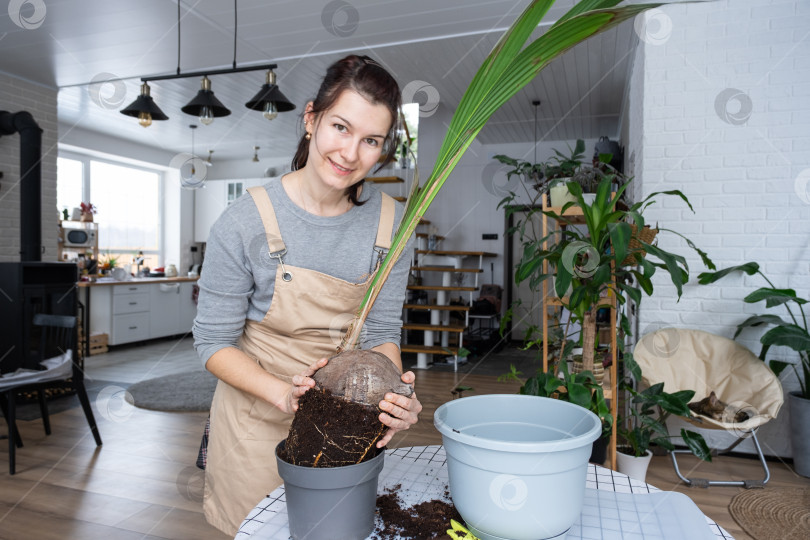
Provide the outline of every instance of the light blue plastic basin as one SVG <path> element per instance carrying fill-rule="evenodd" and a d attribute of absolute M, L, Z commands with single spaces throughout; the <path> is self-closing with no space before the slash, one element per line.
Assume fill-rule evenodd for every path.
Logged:
<path fill-rule="evenodd" d="M 483 540 L 534 540 L 550 538 L 562 539 L 581 513 L 584 499 L 587 464 L 594 442 L 601 433 L 601 422 L 595 414 L 579 406 L 554 399 L 512 394 L 498 395 L 464 397 L 439 406 L 434 416 L 434 424 L 442 435 L 448 463 L 450 490 L 454 504 L 472 532 Z"/>

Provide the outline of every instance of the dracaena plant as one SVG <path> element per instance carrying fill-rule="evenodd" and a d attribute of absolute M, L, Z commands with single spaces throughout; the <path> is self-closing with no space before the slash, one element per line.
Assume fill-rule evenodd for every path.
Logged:
<path fill-rule="evenodd" d="M 486 58 L 469 85 L 453 116 L 432 171 L 423 185 L 414 180 L 403 217 L 396 232 L 391 248 L 370 285 L 359 309 L 358 315 L 344 341 L 343 349 L 356 348 L 365 319 L 390 272 L 428 208 L 462 156 L 494 112 L 537 76 L 549 63 L 566 51 L 590 37 L 613 27 L 651 8 L 659 7 L 661 3 L 631 5 L 616 7 L 620 0 L 583 0 L 575 5 L 542 35 L 527 45 L 527 41 L 555 0 L 533 0 L 503 35 Z"/>
<path fill-rule="evenodd" d="M 555 210 L 532 210 L 510 233 L 519 233 L 524 252 L 515 272 L 515 282 L 528 281 L 531 290 L 537 291 L 544 280 L 554 277 L 554 289 L 550 295 L 560 297 L 561 302 L 581 328 L 579 339 L 583 349 L 583 363 L 586 370 L 592 370 L 596 344 L 596 312 L 600 307 L 609 305 L 611 294 L 622 305 L 629 299 L 639 305 L 644 295 L 652 295 L 654 291 L 652 276 L 659 270 L 668 274 L 679 298 L 684 284 L 688 281 L 688 265 L 684 257 L 637 238 L 638 244 L 633 244 L 633 224 L 639 230 L 645 226 L 643 211 L 662 196 L 679 196 L 691 211 L 692 207 L 684 194 L 677 190 L 653 193 L 626 209 L 618 209 L 620 200 L 629 183 L 629 178 L 612 194 L 611 187 L 615 183 L 609 175 L 601 180 L 592 203 L 585 202 L 580 185 L 571 181 L 567 187 L 577 200 Z M 569 225 L 566 229 L 554 229 L 541 239 L 532 228 L 524 226 L 538 211 L 559 223 Z M 697 253 L 708 268 L 715 268 L 709 257 L 690 240 L 677 232 L 657 226 L 658 230 L 679 236 Z M 514 211 L 514 194 L 501 201 L 509 213 Z M 622 314 L 621 327 L 628 336 L 631 332 L 628 319 Z M 584 229 L 573 226 L 584 222 Z M 557 361 L 564 356 L 560 350 Z M 577 210 L 575 216 L 569 209 Z"/>
<path fill-rule="evenodd" d="M 751 327 L 771 327 L 759 338 L 762 346 L 759 356 L 761 360 L 765 361 L 772 346 L 785 346 L 796 352 L 799 360 L 798 364 L 774 360 L 770 360 L 770 367 L 777 376 L 787 367 L 791 366 L 798 379 L 801 390 L 801 398 L 810 399 L 810 335 L 807 318 L 803 306 L 808 303 L 807 299 L 799 298 L 794 289 L 779 289 L 765 276 L 756 262 L 749 262 L 742 265 L 734 266 L 714 272 L 701 273 L 698 277 L 700 285 L 713 283 L 732 273 L 743 272 L 749 275 L 758 274 L 770 286 L 759 288 L 744 298 L 744 302 L 753 304 L 765 300 L 765 308 L 778 308 L 783 305 L 789 320 L 785 320 L 782 316 L 774 314 L 753 315 L 738 325 L 733 338 L 737 338 L 744 329 Z"/>

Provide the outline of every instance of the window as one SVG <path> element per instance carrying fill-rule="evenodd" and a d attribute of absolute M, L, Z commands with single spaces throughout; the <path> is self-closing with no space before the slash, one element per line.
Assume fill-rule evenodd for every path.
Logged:
<path fill-rule="evenodd" d="M 155 267 L 160 247 L 160 222 L 159 201 L 160 177 L 158 173 L 97 161 L 90 161 L 90 194 L 93 204 L 99 209 L 94 219 L 99 225 L 99 247 L 102 253 L 117 257 L 122 264 L 130 264 L 133 256 L 141 250 L 148 260 L 150 255 L 154 255 L 154 262 L 145 265 Z"/>
<path fill-rule="evenodd" d="M 418 154 L 418 137 L 419 103 L 408 103 L 402 105 L 402 110 L 411 140 L 407 141 L 406 133 L 404 129 L 401 130 L 400 135 L 402 143 L 398 149 L 395 156 L 397 164 L 396 166 L 408 169 L 415 167 L 415 161 Z M 409 144 L 411 152 L 406 152 Z"/>
<path fill-rule="evenodd" d="M 144 266 L 153 268 L 159 265 L 161 246 L 161 208 L 160 204 L 161 174 L 154 171 L 98 160 L 71 154 L 70 158 L 59 156 L 57 172 L 57 205 L 60 211 L 66 207 L 70 219 L 72 210 L 82 202 L 90 202 L 98 209 L 93 219 L 98 225 L 99 257 L 102 262 L 115 257 L 118 265 L 131 264 L 135 255 L 141 250 L 145 256 Z"/>
<path fill-rule="evenodd" d="M 228 182 L 227 187 L 227 199 L 226 204 L 229 205 L 239 198 L 243 193 L 243 182 Z"/>
<path fill-rule="evenodd" d="M 57 160 L 57 207 L 65 218 L 64 211 L 67 211 L 66 217 L 68 220 L 72 219 L 73 208 L 78 207 L 83 200 L 83 164 L 81 161 L 59 157 Z"/>

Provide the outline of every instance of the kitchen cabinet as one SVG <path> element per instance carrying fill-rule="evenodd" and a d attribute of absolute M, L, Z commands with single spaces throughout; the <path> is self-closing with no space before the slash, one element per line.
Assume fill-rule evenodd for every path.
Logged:
<path fill-rule="evenodd" d="M 207 242 L 211 227 L 228 205 L 230 192 L 232 198 L 235 192 L 233 187 L 229 190 L 229 185 L 232 186 L 237 183 L 242 185 L 243 193 L 247 188 L 264 184 L 269 180 L 265 178 L 253 178 L 251 179 L 216 180 L 207 181 L 202 189 L 195 190 L 195 211 L 194 238 L 195 242 Z"/>
<path fill-rule="evenodd" d="M 82 299 L 86 304 L 88 295 L 90 299 L 88 324 L 90 329 L 89 334 L 105 333 L 109 335 L 108 345 L 117 345 L 182 334 L 190 332 L 196 313 L 196 304 L 193 298 L 193 291 L 196 280 L 185 278 L 177 278 L 144 282 L 137 281 L 125 282 L 81 283 L 80 287 L 84 292 Z"/>
<path fill-rule="evenodd" d="M 150 286 L 150 300 L 152 308 L 152 313 L 149 320 L 150 330 L 150 336 L 170 335 L 178 333 L 179 323 L 179 303 L 180 283 L 161 283 Z"/>
<path fill-rule="evenodd" d="M 177 282 L 175 283 L 162 283 L 150 286 L 150 337 L 152 338 L 185 333 L 190 331 L 196 312 L 196 306 L 192 297 L 193 282 Z"/>
<path fill-rule="evenodd" d="M 145 340 L 149 338 L 150 298 L 148 285 L 123 285 L 113 287 L 111 298 L 112 309 L 110 338 L 108 343 L 112 345 Z"/>

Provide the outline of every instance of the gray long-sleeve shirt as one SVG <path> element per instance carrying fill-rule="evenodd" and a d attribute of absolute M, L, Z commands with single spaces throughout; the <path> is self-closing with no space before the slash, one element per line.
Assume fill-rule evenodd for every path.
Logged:
<path fill-rule="evenodd" d="M 225 347 L 236 347 L 247 319 L 261 321 L 271 306 L 278 260 L 267 257 L 268 247 L 261 218 L 251 196 L 247 194 L 228 206 L 212 227 L 206 249 L 204 267 L 199 281 L 200 291 L 193 331 L 195 348 L 204 365 L 215 352 Z M 373 248 L 377 233 L 382 196 L 374 184 L 364 184 L 360 199 L 368 202 L 336 217 L 316 216 L 299 207 L 289 198 L 279 178 L 273 178 L 265 186 L 273 205 L 287 252 L 283 259 L 283 265 L 300 267 L 317 271 L 354 283 L 362 283 L 375 267 L 377 255 Z M 393 269 L 366 321 L 360 345 L 366 349 L 390 342 L 400 345 L 402 312 L 410 263 L 410 244 Z M 405 208 L 397 202 L 394 224 L 398 224 Z"/>

